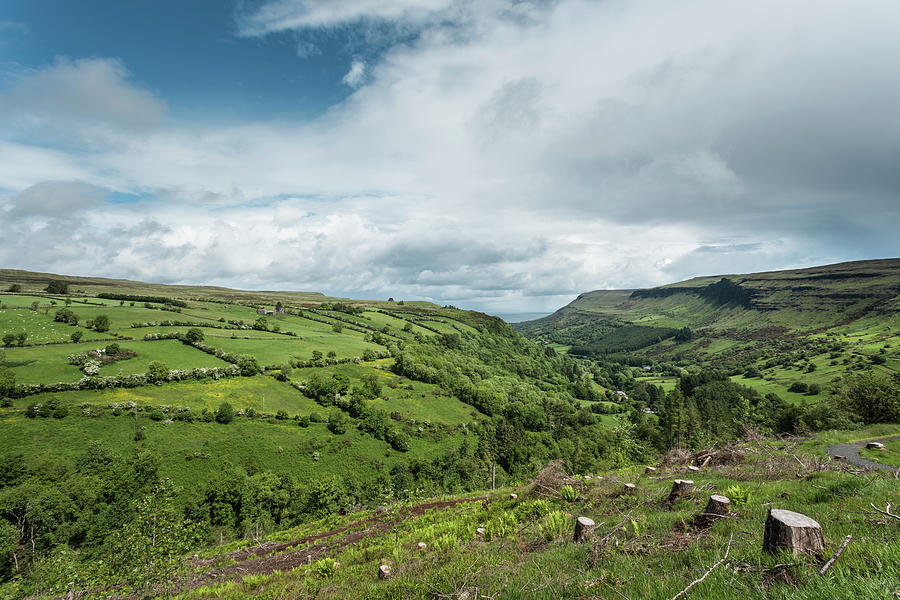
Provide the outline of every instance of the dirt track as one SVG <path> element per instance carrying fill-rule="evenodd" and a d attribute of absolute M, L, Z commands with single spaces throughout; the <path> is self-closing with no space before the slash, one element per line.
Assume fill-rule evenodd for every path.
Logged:
<path fill-rule="evenodd" d="M 171 593 L 182 592 L 213 583 L 223 583 L 229 581 L 237 581 L 250 574 L 268 574 L 277 569 L 283 571 L 311 563 L 351 544 L 389 530 L 397 523 L 420 516 L 432 509 L 440 510 L 464 503 L 485 501 L 486 497 L 479 497 L 445 501 L 429 502 L 388 512 L 368 518 L 334 530 L 319 533 L 283 543 L 268 542 L 238 551 L 206 559 L 196 559 L 192 561 L 192 569 L 210 569 L 175 583 L 170 589 Z M 118 600 L 136 600 L 147 596 L 148 590 L 125 596 L 113 596 Z M 217 569 L 214 564 L 226 564 Z M 304 547 L 293 550 L 297 546 Z"/>
<path fill-rule="evenodd" d="M 867 469 L 877 469 L 889 471 L 898 471 L 898 468 L 868 460 L 863 458 L 859 454 L 859 449 L 864 447 L 869 442 L 885 442 L 900 439 L 900 436 L 887 437 L 859 442 L 843 444 L 836 444 L 832 445 L 827 448 L 827 455 L 832 457 L 841 456 L 845 457 L 848 464 Z"/>

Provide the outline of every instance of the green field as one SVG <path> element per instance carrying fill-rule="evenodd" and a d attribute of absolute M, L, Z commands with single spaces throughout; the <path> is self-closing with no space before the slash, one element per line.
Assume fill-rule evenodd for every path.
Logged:
<path fill-rule="evenodd" d="M 53 320 L 53 313 L 45 314 L 43 310 L 36 312 L 24 308 L 0 310 L 0 338 L 7 333 L 16 334 L 23 331 L 27 333 L 26 345 L 35 345 L 65 342 L 70 341 L 71 334 L 75 331 L 80 331 L 85 341 L 93 339 L 107 339 L 112 336 L 99 333 L 79 327 L 75 327 L 62 323 Z"/>

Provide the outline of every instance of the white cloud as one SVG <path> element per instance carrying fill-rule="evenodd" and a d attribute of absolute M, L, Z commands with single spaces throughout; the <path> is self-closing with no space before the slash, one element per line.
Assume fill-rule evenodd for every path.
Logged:
<path fill-rule="evenodd" d="M 278 0 L 264 4 L 254 13 L 244 16 L 241 20 L 242 32 L 247 35 L 257 35 L 290 29 L 303 29 L 342 26 L 363 20 L 404 21 L 419 22 L 428 19 L 436 13 L 447 9 L 453 4 L 452 0 Z"/>
<path fill-rule="evenodd" d="M 76 60 L 58 59 L 55 64 L 43 70 L 21 76 L 10 89 L 0 95 L 0 126 L 9 131 L 34 135 L 36 131 L 53 138 L 60 129 L 71 131 L 80 127 L 107 127 L 129 131 L 146 129 L 158 125 L 166 112 L 166 104 L 149 92 L 132 85 L 128 80 L 128 72 L 120 61 L 109 59 L 86 59 Z"/>
<path fill-rule="evenodd" d="M 358 88 L 363 82 L 365 78 L 366 65 L 365 61 L 357 60 L 352 61 L 349 71 L 342 78 L 343 83 L 353 88 Z"/>
<path fill-rule="evenodd" d="M 44 114 L 58 137 L 87 141 L 76 150 L 0 141 L 0 193 L 5 189 L 7 212 L 0 224 L 0 262 L 26 267 L 173 281 L 210 281 L 242 287 L 279 287 L 363 296 L 426 297 L 470 306 L 549 309 L 586 288 L 646 286 L 719 270 L 751 270 L 896 254 L 899 133 L 896 109 L 900 96 L 899 6 L 892 2 L 760 2 L 750 5 L 706 1 L 510 3 L 492 0 L 483 2 L 432 2 L 417 14 L 411 2 L 274 2 L 261 7 L 257 32 L 337 26 L 366 18 L 416 20 L 422 34 L 374 59 L 356 60 L 345 77 L 353 95 L 320 118 L 308 123 L 243 123 L 213 127 L 173 127 L 165 123 L 163 102 L 130 83 L 122 65 L 108 61 L 62 63 L 30 77 L 49 90 L 75 90 L 76 107 L 37 103 L 31 112 L 17 88 L 0 99 L 16 109 L 2 126 L 19 136 L 29 115 Z M 10 212 L 25 190 L 48 181 L 73 181 L 157 198 L 132 205 L 92 206 L 79 213 L 79 235 L 48 217 L 41 231 Z M 38 251 L 24 258 L 13 250 L 28 240 L 44 240 Z M 119 99 L 87 92 L 76 71 Z M 114 240 L 115 253 L 100 252 L 98 240 Z"/>

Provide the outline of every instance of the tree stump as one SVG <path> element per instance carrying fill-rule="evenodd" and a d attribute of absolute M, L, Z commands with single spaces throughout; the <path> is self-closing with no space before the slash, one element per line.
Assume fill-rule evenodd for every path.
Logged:
<path fill-rule="evenodd" d="M 509 496 L 510 500 L 516 500 L 518 499 L 518 495 L 514 493 L 510 493 Z"/>
<path fill-rule="evenodd" d="M 729 513 L 730 507 L 730 501 L 727 497 L 720 495 L 711 495 L 706 506 L 703 513 L 697 516 L 696 520 L 696 524 L 701 527 L 710 527 L 721 517 L 725 516 Z"/>
<path fill-rule="evenodd" d="M 418 542 L 417 544 L 417 548 L 421 551 L 425 551 L 427 548 L 427 544 L 423 542 Z"/>
<path fill-rule="evenodd" d="M 593 532 L 596 526 L 595 522 L 591 519 L 587 517 L 578 517 L 575 523 L 574 536 L 574 540 L 579 543 L 583 543 Z"/>
<path fill-rule="evenodd" d="M 379 580 L 385 580 L 391 578 L 391 566 L 383 564 L 378 567 L 377 576 Z"/>
<path fill-rule="evenodd" d="M 626 483 L 623 487 L 623 494 L 630 495 L 632 495 L 636 493 L 636 484 L 632 483 Z"/>
<path fill-rule="evenodd" d="M 775 553 L 782 549 L 790 550 L 795 557 L 803 554 L 819 558 L 824 555 L 824 539 L 821 527 L 819 523 L 805 515 L 788 510 L 770 509 L 765 524 L 763 549 L 770 553 Z"/>
<path fill-rule="evenodd" d="M 668 499 L 671 504 L 679 498 L 692 492 L 694 488 L 694 482 L 691 480 L 687 480 L 675 479 Z"/>

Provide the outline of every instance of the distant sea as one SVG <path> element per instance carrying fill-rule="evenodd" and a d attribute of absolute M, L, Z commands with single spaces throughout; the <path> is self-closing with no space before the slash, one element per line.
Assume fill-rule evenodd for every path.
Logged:
<path fill-rule="evenodd" d="M 528 312 L 526 313 L 496 313 L 497 316 L 509 323 L 514 323 L 538 319 L 553 313 L 541 312 Z"/>

